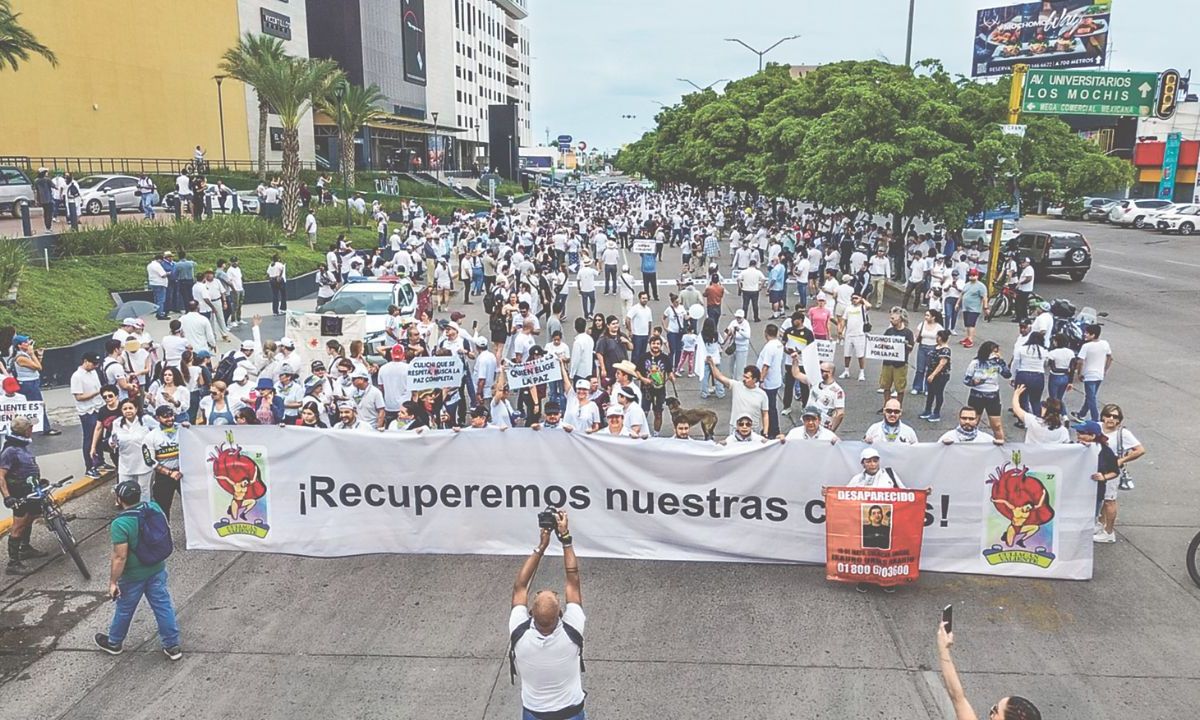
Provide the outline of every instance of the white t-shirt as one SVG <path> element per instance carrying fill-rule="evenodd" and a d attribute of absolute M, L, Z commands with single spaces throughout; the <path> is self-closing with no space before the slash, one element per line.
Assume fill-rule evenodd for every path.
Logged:
<path fill-rule="evenodd" d="M 764 390 L 772 390 L 781 387 L 783 382 L 782 371 L 784 353 L 782 342 L 775 338 L 766 343 L 761 350 L 756 363 L 760 368 L 765 366 L 767 370 L 762 380 L 762 386 Z"/>
<path fill-rule="evenodd" d="M 740 275 L 739 280 L 741 288 L 744 292 L 758 292 L 761 288 L 765 278 L 762 272 L 755 266 L 743 270 Z"/>
<path fill-rule="evenodd" d="M 836 411 L 845 409 L 845 392 L 837 382 L 827 384 L 821 383 L 811 390 L 810 402 L 818 407 L 822 413 L 822 423 L 823 427 L 829 427 Z"/>
<path fill-rule="evenodd" d="M 594 292 L 596 287 L 596 280 L 598 276 L 598 272 L 591 265 L 583 265 L 579 270 L 577 275 L 579 292 Z"/>
<path fill-rule="evenodd" d="M 624 411 L 624 427 L 630 430 L 632 435 L 632 430 L 635 426 L 639 428 L 640 437 L 647 438 L 650 436 L 648 418 L 638 402 L 634 401 L 625 406 Z"/>
<path fill-rule="evenodd" d="M 96 394 L 88 400 L 75 400 L 77 412 L 81 415 L 99 410 L 104 405 L 99 393 L 101 384 L 98 373 L 94 370 L 86 371 L 81 368 L 77 368 L 70 377 L 70 391 L 72 395 L 79 394 Z"/>
<path fill-rule="evenodd" d="M 411 394 L 407 389 L 408 377 L 408 362 L 388 362 L 381 366 L 378 372 L 378 380 L 383 390 L 385 409 L 389 412 L 398 412 L 403 402 L 409 400 Z"/>
<path fill-rule="evenodd" d="M 1066 374 L 1076 356 L 1074 352 L 1069 348 L 1065 347 L 1061 347 L 1050 350 L 1047 356 L 1050 361 L 1048 368 L 1052 373 L 1059 374 Z"/>
<path fill-rule="evenodd" d="M 823 441 L 832 443 L 838 440 L 837 435 L 826 427 L 819 427 L 815 435 L 809 436 L 805 426 L 801 425 L 794 428 L 787 433 L 785 437 L 786 441 L 803 440 L 808 440 Z"/>
<path fill-rule="evenodd" d="M 568 373 L 571 378 L 587 377 L 591 375 L 594 365 L 594 349 L 595 341 L 587 332 L 576 335 L 571 351 L 571 361 Z"/>
<path fill-rule="evenodd" d="M 987 443 L 992 443 L 994 439 L 992 435 L 982 431 L 977 431 L 975 437 L 970 440 L 964 438 L 959 432 L 957 427 L 946 432 L 939 438 L 939 442 L 945 444 L 950 444 Z"/>
<path fill-rule="evenodd" d="M 627 316 L 630 321 L 632 335 L 643 336 L 648 336 L 650 333 L 650 327 L 653 320 L 653 313 L 649 306 L 639 303 L 630 307 Z"/>
<path fill-rule="evenodd" d="M 844 337 L 859 336 L 865 336 L 864 306 L 858 305 L 848 304 L 841 308 L 840 316 L 845 322 Z"/>
<path fill-rule="evenodd" d="M 482 396 L 486 397 L 490 397 L 492 393 L 495 380 L 497 376 L 498 362 L 495 354 L 488 349 L 479 353 L 476 359 L 474 370 L 474 377 L 477 382 L 480 378 L 484 380 Z"/>
<path fill-rule="evenodd" d="M 1099 339 L 1094 341 L 1084 343 L 1079 352 L 1078 356 L 1082 363 L 1082 379 L 1086 381 L 1099 381 L 1104 379 L 1106 361 L 1111 352 L 1110 346 L 1106 340 Z"/>
<path fill-rule="evenodd" d="M 1111 436 L 1107 436 L 1107 444 L 1119 458 L 1141 444 L 1134 434 L 1129 430 L 1125 428 L 1121 428 Z"/>
<path fill-rule="evenodd" d="M 1053 431 L 1046 427 L 1045 419 L 1026 413 L 1026 429 L 1024 441 L 1027 444 L 1061 444 L 1070 442 L 1070 436 L 1066 427 L 1062 425 Z"/>
<path fill-rule="evenodd" d="M 599 407 L 594 401 L 589 401 L 584 405 L 580 405 L 577 398 L 571 397 L 568 402 L 562 417 L 562 425 L 569 425 L 582 432 L 590 430 L 601 422 L 601 417 Z"/>
<path fill-rule="evenodd" d="M 874 442 L 882 441 L 889 442 L 896 442 L 916 445 L 918 441 L 915 431 L 909 426 L 901 421 L 895 429 L 886 430 L 884 421 L 879 421 L 869 427 L 864 437 L 865 441 Z"/>
<path fill-rule="evenodd" d="M 731 412 L 729 424 L 732 432 L 736 425 L 736 420 L 744 415 L 749 416 L 752 421 L 752 430 L 761 434 L 764 430 L 762 423 L 763 413 L 768 410 L 769 402 L 767 394 L 761 387 L 749 388 L 739 379 L 734 379 L 731 387 L 732 399 Z"/>
<path fill-rule="evenodd" d="M 580 663 L 580 651 L 564 630 L 563 623 L 568 624 L 582 635 L 585 631 L 586 618 L 582 607 L 575 603 L 566 603 L 561 621 L 550 635 L 542 636 L 534 622 L 517 642 L 514 649 L 516 668 L 522 682 L 521 697 L 524 708 L 536 712 L 549 712 L 577 705 L 584 701 Z M 512 607 L 508 625 L 509 636 L 519 626 L 531 618 L 528 608 L 522 605 Z"/>
<path fill-rule="evenodd" d="M 1032 292 L 1034 288 L 1035 271 L 1032 266 L 1028 266 L 1020 271 L 1017 283 L 1017 290 L 1023 292 Z"/>
<path fill-rule="evenodd" d="M 895 471 L 889 468 L 885 468 L 881 466 L 878 472 L 872 475 L 863 472 L 852 477 L 848 484 L 851 487 L 899 488 L 906 488 Z"/>

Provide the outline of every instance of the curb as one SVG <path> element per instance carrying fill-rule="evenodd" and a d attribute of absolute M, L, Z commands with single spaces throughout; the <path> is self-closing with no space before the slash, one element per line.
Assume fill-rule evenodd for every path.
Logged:
<path fill-rule="evenodd" d="M 97 478 L 84 477 L 79 480 L 61 488 L 52 495 L 53 499 L 61 505 L 68 500 L 83 494 L 90 490 L 94 487 L 115 477 L 116 472 L 108 472 Z M 6 535 L 12 526 L 12 519 L 11 515 L 0 520 L 0 536 Z"/>

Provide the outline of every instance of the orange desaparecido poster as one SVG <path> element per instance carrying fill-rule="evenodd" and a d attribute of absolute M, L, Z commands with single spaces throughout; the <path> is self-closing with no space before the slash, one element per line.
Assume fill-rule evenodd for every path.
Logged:
<path fill-rule="evenodd" d="M 844 487 L 827 487 L 824 492 L 826 519 L 826 579 L 844 582 L 865 582 L 883 586 L 889 586 L 911 583 L 918 579 L 925 515 L 927 490 L 883 488 Z"/>

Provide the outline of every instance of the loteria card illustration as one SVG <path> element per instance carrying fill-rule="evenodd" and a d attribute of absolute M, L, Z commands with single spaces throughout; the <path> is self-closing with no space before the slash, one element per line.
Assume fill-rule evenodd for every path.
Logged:
<path fill-rule="evenodd" d="M 240 446 L 235 443 L 233 433 L 226 432 L 226 443 L 209 447 L 207 455 L 211 474 L 210 496 L 215 529 L 219 537 L 234 535 L 248 535 L 261 539 L 266 537 L 270 528 L 269 521 L 270 499 L 268 494 L 267 449 L 261 446 Z"/>
<path fill-rule="evenodd" d="M 986 514 L 983 527 L 982 554 L 990 565 L 1017 563 L 1034 565 L 1047 569 L 1054 563 L 1057 537 L 1054 506 L 1059 473 L 1048 469 L 1034 470 L 1022 464 L 1019 451 L 1012 454 L 1012 464 L 1007 463 L 995 469 L 986 482 L 993 511 Z"/>

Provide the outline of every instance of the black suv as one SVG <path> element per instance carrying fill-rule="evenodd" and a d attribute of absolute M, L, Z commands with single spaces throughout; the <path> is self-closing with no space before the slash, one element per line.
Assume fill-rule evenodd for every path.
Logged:
<path fill-rule="evenodd" d="M 1010 241 L 1006 248 L 1007 252 L 1030 256 L 1036 274 L 1040 277 L 1051 275 L 1069 275 L 1073 281 L 1082 281 L 1091 267 L 1092 261 L 1090 245 L 1082 234 L 1073 232 L 1031 232 L 1021 232 L 1016 241 Z"/>

